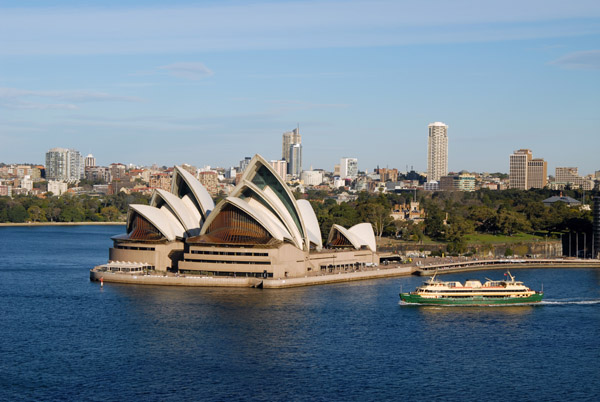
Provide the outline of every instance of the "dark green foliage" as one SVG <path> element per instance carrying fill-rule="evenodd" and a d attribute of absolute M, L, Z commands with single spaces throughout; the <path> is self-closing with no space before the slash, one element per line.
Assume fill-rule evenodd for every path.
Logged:
<path fill-rule="evenodd" d="M 417 198 L 426 212 L 425 222 L 420 224 L 390 220 L 389 213 L 394 204 L 401 204 L 413 198 L 413 194 L 370 194 L 366 192 L 359 193 L 358 200 L 338 205 L 333 199 L 326 199 L 322 202 L 313 202 L 323 236 L 326 238 L 332 225 L 336 223 L 348 228 L 358 223 L 371 222 L 376 234 L 421 242 L 425 234 L 435 240 L 448 242 L 448 253 L 457 254 L 466 252 L 465 235 L 475 232 L 489 234 L 501 234 L 511 236 L 517 233 L 544 234 L 551 235 L 557 232 L 592 232 L 592 213 L 576 207 L 569 207 L 559 202 L 547 208 L 541 201 L 558 193 L 554 190 L 514 190 L 494 191 L 483 189 L 475 192 L 418 192 Z M 580 200 L 582 194 L 576 191 L 563 191 L 564 194 Z M 314 199 L 308 193 L 308 199 L 321 201 L 322 193 Z"/>
<path fill-rule="evenodd" d="M 12 199 L 8 197 L 0 197 L 0 222 L 20 223 L 25 222 L 88 222 L 121 221 L 126 216 L 129 204 L 148 204 L 150 197 L 137 193 L 129 195 L 123 193 L 113 195 L 107 195 L 100 198 L 83 195 L 78 196 L 66 195 L 59 197 L 52 196 L 44 199 L 31 196 L 17 196 Z"/>

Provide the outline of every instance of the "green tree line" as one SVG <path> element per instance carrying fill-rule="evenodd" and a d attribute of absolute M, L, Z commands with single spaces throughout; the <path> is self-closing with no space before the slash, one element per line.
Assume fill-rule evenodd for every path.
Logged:
<path fill-rule="evenodd" d="M 362 222 L 371 222 L 376 235 L 401 238 L 405 240 L 422 241 L 426 236 L 434 240 L 448 243 L 448 252 L 465 252 L 465 235 L 476 233 L 511 236 L 517 233 L 535 234 L 552 236 L 562 232 L 592 232 L 592 212 L 558 202 L 546 207 L 541 201 L 557 194 L 554 190 L 511 190 L 495 191 L 484 189 L 473 192 L 419 192 L 417 198 L 425 212 L 424 222 L 395 221 L 391 218 L 390 213 L 394 204 L 403 204 L 412 199 L 413 194 L 376 194 L 360 193 L 357 200 L 339 204 L 333 199 L 324 197 L 323 193 L 309 193 L 308 198 L 312 202 L 325 241 L 333 224 L 338 224 L 347 228 Z M 568 191 L 566 195 L 581 200 L 582 194 L 576 191 Z"/>
<path fill-rule="evenodd" d="M 0 222 L 7 223 L 42 222 L 112 222 L 124 220 L 129 204 L 149 204 L 149 197 L 141 194 L 130 194 L 121 193 L 114 195 L 107 195 L 100 197 L 91 197 L 87 195 L 64 195 L 59 197 L 53 196 L 45 198 L 41 198 L 30 196 L 0 197 Z"/>

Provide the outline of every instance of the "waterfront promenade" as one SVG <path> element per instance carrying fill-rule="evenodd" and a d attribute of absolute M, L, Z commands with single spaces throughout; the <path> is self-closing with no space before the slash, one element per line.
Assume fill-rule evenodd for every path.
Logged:
<path fill-rule="evenodd" d="M 559 258 L 555 259 L 481 259 L 455 258 L 418 259 L 409 264 L 391 264 L 351 271 L 338 271 L 314 274 L 296 278 L 271 278 L 267 279 L 244 277 L 229 277 L 186 275 L 182 275 L 170 273 L 162 274 L 136 274 L 114 271 L 103 271 L 96 267 L 90 271 L 90 280 L 106 282 L 147 285 L 186 286 L 211 287 L 244 287 L 277 289 L 365 280 L 413 275 L 428 275 L 494 269 L 560 268 L 600 268 L 600 260 Z"/>

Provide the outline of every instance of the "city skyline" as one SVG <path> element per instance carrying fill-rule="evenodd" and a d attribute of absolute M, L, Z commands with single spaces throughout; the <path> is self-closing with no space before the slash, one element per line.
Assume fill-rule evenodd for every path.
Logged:
<path fill-rule="evenodd" d="M 600 142 L 597 93 L 600 88 L 600 5 L 593 1 L 496 2 L 483 4 L 461 1 L 450 5 L 440 1 L 417 4 L 390 1 L 260 2 L 174 2 L 168 8 L 155 1 L 105 1 L 94 7 L 64 0 L 55 1 L 50 9 L 42 1 L 31 0 L 14 5 L 0 0 L 0 50 L 0 161 L 7 163 L 42 163 L 46 150 L 59 146 L 94 154 L 101 166 L 114 162 L 171 165 L 185 162 L 196 165 L 235 166 L 245 155 L 259 153 L 270 159 L 280 159 L 281 133 L 299 124 L 303 133 L 303 165 L 330 169 L 345 154 L 358 158 L 360 171 L 381 166 L 427 171 L 427 123 L 440 120 L 452 127 L 448 171 L 509 172 L 506 156 L 520 148 L 531 149 L 547 161 L 549 173 L 559 166 L 577 166 L 582 175 L 597 171 L 595 149 Z"/>

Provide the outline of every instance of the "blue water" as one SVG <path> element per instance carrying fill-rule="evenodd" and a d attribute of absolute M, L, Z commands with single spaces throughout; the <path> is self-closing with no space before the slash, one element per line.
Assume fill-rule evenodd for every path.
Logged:
<path fill-rule="evenodd" d="M 107 260 L 110 236 L 122 232 L 122 227 L 67 227 L 0 228 L 0 400 L 182 401 L 209 400 L 229 401 L 244 400 L 430 400 L 460 401 L 503 400 L 540 401 L 596 401 L 600 392 L 600 269 L 538 269 L 513 271 L 517 278 L 535 289 L 544 288 L 546 300 L 542 305 L 498 307 L 432 307 L 399 305 L 398 292 L 414 289 L 423 279 L 409 277 L 280 290 L 151 287 L 90 283 L 88 269 Z M 443 278 L 463 280 L 467 277 L 501 279 L 501 270 L 448 275 Z"/>

